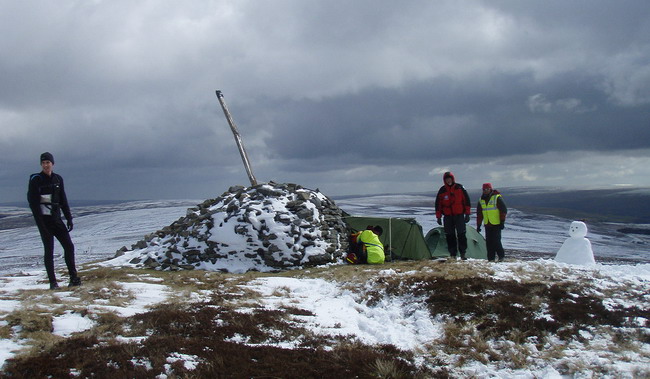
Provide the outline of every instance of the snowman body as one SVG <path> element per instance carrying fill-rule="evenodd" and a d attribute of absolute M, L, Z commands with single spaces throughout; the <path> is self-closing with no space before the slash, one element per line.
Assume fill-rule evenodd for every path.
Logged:
<path fill-rule="evenodd" d="M 586 237 L 587 231 L 587 227 L 584 222 L 574 221 L 571 225 L 569 231 L 570 237 L 566 239 L 556 255 L 555 261 L 565 263 L 580 265 L 591 265 L 595 264 L 591 243 Z"/>

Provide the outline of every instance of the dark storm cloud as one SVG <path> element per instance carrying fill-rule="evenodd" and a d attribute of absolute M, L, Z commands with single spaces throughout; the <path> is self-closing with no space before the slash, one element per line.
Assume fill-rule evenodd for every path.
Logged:
<path fill-rule="evenodd" d="M 72 1 L 41 1 L 0 2 L 0 142 L 2 199 L 23 199 L 24 177 L 38 168 L 36 158 L 43 150 L 53 151 L 73 188 L 83 188 L 82 197 L 209 197 L 232 184 L 247 184 L 232 136 L 213 92 L 222 89 L 260 177 L 328 187 L 334 192 L 358 188 L 358 180 L 378 191 L 390 191 L 394 183 L 408 183 L 413 189 L 452 166 L 468 173 L 485 171 L 511 185 L 532 184 L 558 169 L 558 154 L 580 162 L 582 180 L 595 184 L 611 181 L 612 173 L 624 172 L 620 179 L 648 177 L 650 73 L 650 4 L 645 1 L 556 1 L 534 2 L 506 1 L 328 1 L 196 1 L 192 2 Z M 370 184 L 374 176 L 382 176 L 381 183 Z"/>
<path fill-rule="evenodd" d="M 415 84 L 398 89 L 373 88 L 354 94 L 319 100 L 285 101 L 268 107 L 274 130 L 267 143 L 277 156 L 288 159 L 318 159 L 340 156 L 348 163 L 436 160 L 459 156 L 474 158 L 543 153 L 548 151 L 637 149 L 650 147 L 650 130 L 647 117 L 650 111 L 650 104 L 631 108 L 611 104 L 606 93 L 593 87 L 594 78 L 583 76 L 579 73 L 568 73 L 541 83 L 526 75 L 495 75 L 489 79 L 481 78 L 462 80 L 438 79 Z"/>

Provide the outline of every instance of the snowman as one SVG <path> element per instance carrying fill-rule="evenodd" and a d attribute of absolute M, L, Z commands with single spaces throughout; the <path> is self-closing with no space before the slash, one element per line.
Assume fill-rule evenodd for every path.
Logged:
<path fill-rule="evenodd" d="M 557 253 L 554 261 L 565 263 L 581 265 L 591 265 L 595 264 L 595 261 L 590 241 L 586 237 L 587 231 L 587 227 L 584 222 L 576 221 L 572 221 L 569 231 L 570 238 L 567 238 Z"/>

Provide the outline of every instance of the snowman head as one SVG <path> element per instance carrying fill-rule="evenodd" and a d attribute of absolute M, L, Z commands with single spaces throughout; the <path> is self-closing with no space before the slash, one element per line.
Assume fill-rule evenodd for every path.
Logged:
<path fill-rule="evenodd" d="M 582 238 L 586 237 L 587 231 L 587 227 L 585 223 L 580 221 L 573 221 L 570 226 L 569 233 L 570 237 L 577 238 Z"/>

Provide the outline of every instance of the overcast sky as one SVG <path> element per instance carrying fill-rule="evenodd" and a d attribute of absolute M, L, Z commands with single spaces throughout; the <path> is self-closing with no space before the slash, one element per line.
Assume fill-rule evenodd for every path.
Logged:
<path fill-rule="evenodd" d="M 64 176 L 68 196 L 73 199 L 204 199 L 218 196 L 233 184 L 250 185 L 233 138 L 214 91 L 222 90 L 249 154 L 257 181 L 293 182 L 329 195 L 438 191 L 444 171 L 450 170 L 470 190 L 489 180 L 495 187 L 562 186 L 579 188 L 650 185 L 650 1 L 626 1 L 518 1 L 340 1 L 336 0 L 212 1 L 61 1 L 0 0 L 0 202 L 24 201 L 29 174 L 40 171 L 39 154 L 49 150 L 55 157 L 54 171 Z"/>

